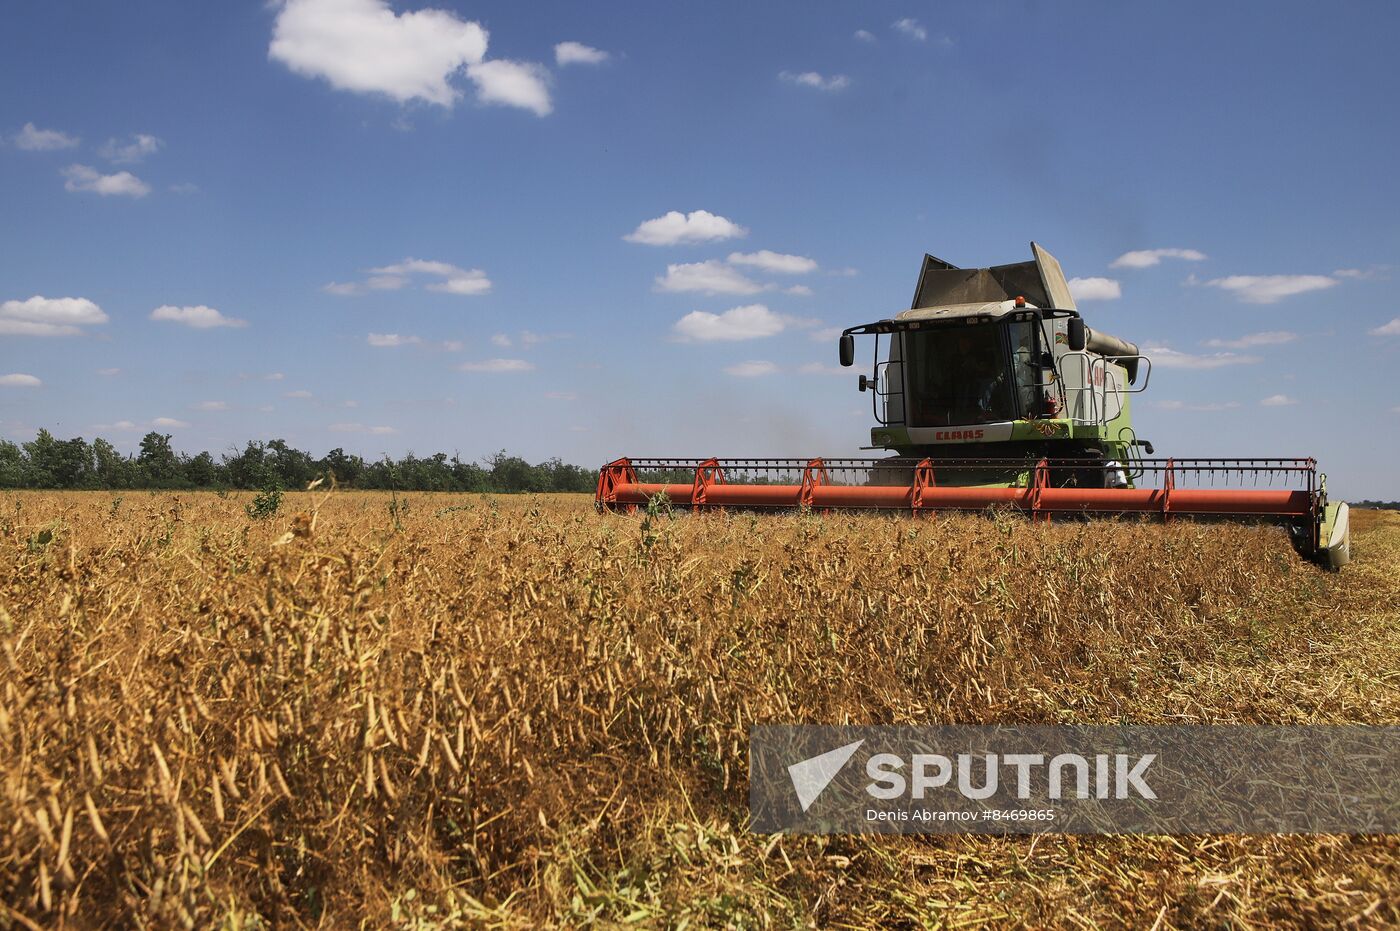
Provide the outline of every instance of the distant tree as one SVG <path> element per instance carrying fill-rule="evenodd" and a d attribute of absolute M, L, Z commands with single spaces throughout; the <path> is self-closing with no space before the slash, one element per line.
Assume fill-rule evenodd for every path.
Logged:
<path fill-rule="evenodd" d="M 88 487 L 92 484 L 94 465 L 91 448 L 80 436 L 64 441 L 58 442 L 56 446 L 57 459 L 54 476 L 59 488 L 77 488 Z"/>
<path fill-rule="evenodd" d="M 130 488 L 138 483 L 138 470 L 129 458 L 122 455 L 106 440 L 99 437 L 92 442 L 92 452 L 94 463 L 93 484 L 102 488 L 117 489 Z"/>
<path fill-rule="evenodd" d="M 538 469 L 519 457 L 508 456 L 503 450 L 485 460 L 490 467 L 490 485 L 493 490 L 504 492 L 537 492 L 546 490 Z"/>
<path fill-rule="evenodd" d="M 147 483 L 154 487 L 170 487 L 179 483 L 182 477 L 179 460 L 170 443 L 171 435 L 151 431 L 141 440 L 137 460 L 137 464 Z"/>
<path fill-rule="evenodd" d="M 454 454 L 451 464 L 455 490 L 467 492 L 483 492 L 490 489 L 490 477 L 488 471 L 478 464 L 470 462 L 463 462 L 460 457 Z"/>
<path fill-rule="evenodd" d="M 28 487 L 45 488 L 57 488 L 64 487 L 63 480 L 65 469 L 65 451 L 61 443 L 45 429 L 40 429 L 34 440 L 25 444 L 23 448 L 28 460 L 25 483 Z"/>
<path fill-rule="evenodd" d="M 204 488 L 213 487 L 224 484 L 225 471 L 220 464 L 215 462 L 211 454 L 206 451 L 198 454 L 183 463 L 183 470 L 186 483 L 197 488 Z"/>
<path fill-rule="evenodd" d="M 241 489 L 254 489 L 263 487 L 266 481 L 265 453 L 264 443 L 249 441 L 242 452 L 232 456 L 224 455 L 224 464 L 229 483 L 234 487 Z"/>
<path fill-rule="evenodd" d="M 364 471 L 365 466 L 361 457 L 354 455 L 347 455 L 341 447 L 334 448 L 321 460 L 317 464 L 317 471 L 324 474 L 328 473 L 333 474 L 338 484 L 350 486 L 356 485 Z"/>
<path fill-rule="evenodd" d="M 540 472 L 547 490 L 555 492 L 593 492 L 596 488 L 597 478 L 596 474 L 577 466 L 563 463 L 557 456 L 536 467 Z"/>
<path fill-rule="evenodd" d="M 175 452 L 169 435 L 152 431 L 142 438 L 136 456 L 125 456 L 106 440 L 98 437 L 89 445 L 81 436 L 62 442 L 42 428 L 32 441 L 20 445 L 0 440 L 0 488 L 216 488 L 229 486 L 264 491 L 302 489 L 312 480 L 332 472 L 343 487 L 408 491 L 468 492 L 592 492 L 598 472 L 565 463 L 557 457 L 535 465 L 502 450 L 479 464 L 440 452 L 422 459 L 410 452 L 397 462 L 386 455 L 372 463 L 336 447 L 319 460 L 279 439 L 248 442 L 241 452 L 225 453 L 219 461 L 206 451 L 190 456 Z"/>
<path fill-rule="evenodd" d="M 12 488 L 23 487 L 26 482 L 26 474 L 28 465 L 24 450 L 18 445 L 10 441 L 0 440 L 0 487 Z"/>
<path fill-rule="evenodd" d="M 316 476 L 317 470 L 314 462 L 308 453 L 292 448 L 283 439 L 274 439 L 267 443 L 264 464 L 284 489 L 304 489 Z"/>

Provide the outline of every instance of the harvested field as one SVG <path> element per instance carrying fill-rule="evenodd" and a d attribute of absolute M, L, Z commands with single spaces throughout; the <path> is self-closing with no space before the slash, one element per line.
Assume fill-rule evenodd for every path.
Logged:
<path fill-rule="evenodd" d="M 971 925 L 1149 927 L 1385 926 L 1400 923 L 1400 839 L 1389 837 L 770 838 L 745 832 L 747 731 L 755 723 L 1400 723 L 1400 514 L 1354 512 L 1354 566 L 1334 577 L 1298 560 L 1279 530 L 1251 527 L 1068 522 L 1044 526 L 1005 516 L 905 520 L 887 516 L 595 515 L 585 496 L 510 498 L 339 493 L 289 495 L 274 519 L 249 521 L 245 494 L 11 493 L 0 498 L 0 926 L 454 926 L 955 927 Z"/>

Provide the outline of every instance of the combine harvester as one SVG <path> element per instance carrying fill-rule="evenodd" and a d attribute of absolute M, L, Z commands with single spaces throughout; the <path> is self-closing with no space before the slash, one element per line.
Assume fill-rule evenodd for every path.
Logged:
<path fill-rule="evenodd" d="M 1327 501 L 1326 480 L 1312 459 L 1154 459 L 1152 444 L 1137 437 L 1130 421 L 1130 396 L 1147 388 L 1152 364 L 1136 345 L 1085 326 L 1055 257 L 1032 242 L 1033 261 L 965 270 L 926 254 L 911 309 L 888 319 L 849 328 L 839 338 L 840 363 L 854 365 L 855 336 L 874 336 L 874 371 L 859 376 L 859 389 L 871 392 L 875 425 L 869 448 L 893 451 L 896 457 L 863 459 L 618 459 L 602 468 L 597 489 L 598 508 L 633 510 L 659 494 L 683 508 L 887 510 L 917 515 L 945 510 L 1016 509 L 1043 521 L 1055 515 L 1148 515 L 1164 521 L 1178 518 L 1265 521 L 1285 525 L 1298 552 L 1327 569 L 1338 570 L 1350 559 L 1347 504 Z"/>

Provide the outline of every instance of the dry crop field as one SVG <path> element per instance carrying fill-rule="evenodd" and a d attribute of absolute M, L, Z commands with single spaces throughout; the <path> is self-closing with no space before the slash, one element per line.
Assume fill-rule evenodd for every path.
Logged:
<path fill-rule="evenodd" d="M 1337 578 L 1301 562 L 1272 528 L 1104 523 L 1036 526 L 1006 515 L 905 520 L 889 516 L 595 515 L 587 497 L 291 494 L 271 520 L 248 520 L 245 495 L 126 493 L 0 494 L 0 927 L 563 927 L 632 925 L 664 927 L 1173 927 L 1378 926 L 1400 924 L 1400 840 L 1395 837 L 779 838 L 746 833 L 746 733 L 754 723 L 1400 723 L 1400 515 L 1355 513 L 1355 564 Z"/>

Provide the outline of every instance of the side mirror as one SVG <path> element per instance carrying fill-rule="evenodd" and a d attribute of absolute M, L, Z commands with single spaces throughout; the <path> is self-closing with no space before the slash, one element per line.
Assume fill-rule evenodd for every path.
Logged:
<path fill-rule="evenodd" d="M 839 357 L 840 365 L 844 367 L 849 367 L 853 365 L 854 359 L 854 337 L 850 334 L 844 334 L 840 337 L 839 344 Z"/>
<path fill-rule="evenodd" d="M 1086 327 L 1082 318 L 1073 317 L 1068 320 L 1067 342 L 1071 351 L 1079 352 L 1084 350 L 1087 342 Z"/>
<path fill-rule="evenodd" d="M 876 386 L 876 381 L 863 374 L 859 376 L 858 384 L 860 392 L 864 392 L 867 390 L 875 390 Z"/>

